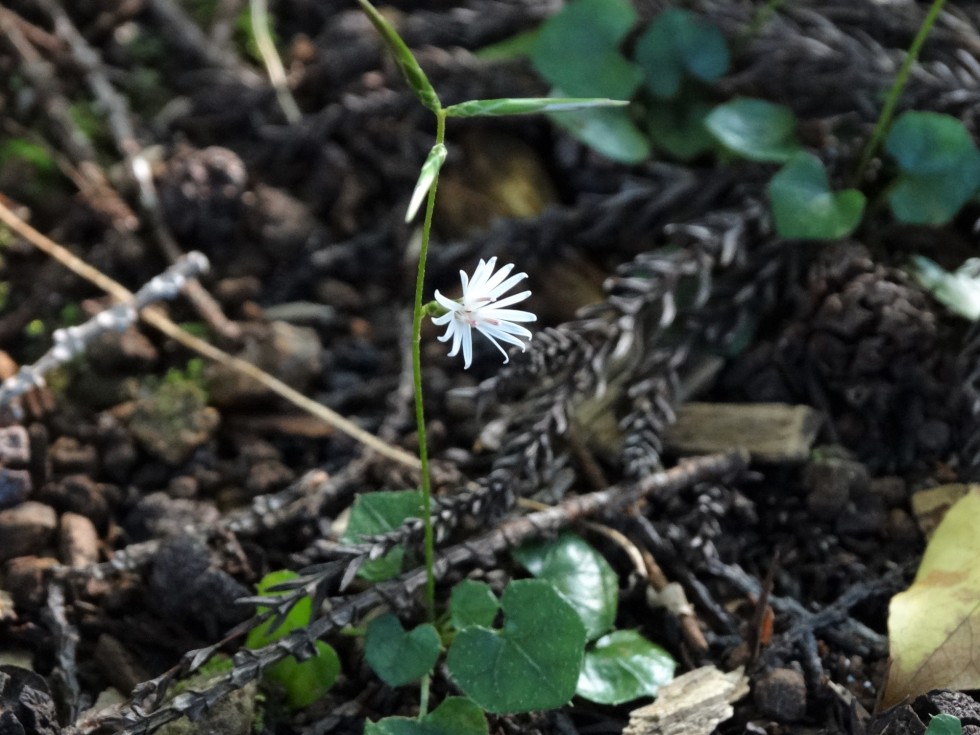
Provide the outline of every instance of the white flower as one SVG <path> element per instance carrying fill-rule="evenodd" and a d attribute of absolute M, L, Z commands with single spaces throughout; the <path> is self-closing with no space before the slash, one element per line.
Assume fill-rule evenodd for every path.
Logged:
<path fill-rule="evenodd" d="M 488 261 L 480 260 L 472 278 L 468 278 L 464 271 L 460 271 L 463 292 L 460 301 L 449 300 L 436 289 L 435 296 L 439 304 L 448 310 L 446 314 L 432 318 L 436 325 L 447 325 L 446 331 L 439 341 L 453 340 L 450 357 L 455 356 L 462 346 L 465 368 L 469 368 L 472 361 L 472 329 L 476 329 L 491 341 L 503 354 L 505 364 L 509 358 L 498 340 L 525 348 L 522 338 L 530 341 L 532 335 L 529 330 L 515 323 L 536 321 L 536 316 L 532 312 L 504 308 L 524 300 L 531 295 L 531 291 L 525 291 L 497 300 L 503 294 L 526 277 L 527 273 L 520 273 L 507 278 L 514 266 L 510 263 L 493 273 L 497 258 L 493 257 Z"/>

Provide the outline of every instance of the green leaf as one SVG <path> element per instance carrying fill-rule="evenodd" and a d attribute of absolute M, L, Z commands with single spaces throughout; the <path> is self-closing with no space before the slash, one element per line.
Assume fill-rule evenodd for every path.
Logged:
<path fill-rule="evenodd" d="M 405 219 L 406 224 L 414 218 L 426 195 L 430 190 L 437 179 L 442 166 L 447 156 L 447 150 L 444 144 L 437 143 L 431 150 L 421 168 L 419 177 L 408 207 Z"/>
<path fill-rule="evenodd" d="M 931 718 L 927 729 L 924 735 L 962 735 L 963 731 L 960 719 L 952 715 L 946 714 L 939 714 Z"/>
<path fill-rule="evenodd" d="M 650 142 L 646 135 L 637 128 L 627 110 L 614 108 L 599 108 L 582 111 L 575 115 L 551 115 L 551 120 L 582 142 L 601 154 L 614 161 L 631 164 L 641 162 L 649 157 L 651 149 Z"/>
<path fill-rule="evenodd" d="M 597 638 L 612 628 L 615 620 L 619 595 L 618 576 L 602 555 L 575 534 L 563 533 L 556 540 L 522 546 L 513 552 L 514 557 L 534 576 L 551 584 L 556 590 L 576 611 L 586 629 L 588 640 Z"/>
<path fill-rule="evenodd" d="M 357 497 L 352 508 L 348 525 L 342 537 L 343 542 L 357 543 L 361 541 L 362 537 L 386 533 L 398 527 L 408 518 L 422 516 L 423 509 L 421 492 L 416 491 L 384 491 L 364 494 Z M 399 545 L 381 558 L 365 562 L 358 575 L 369 582 L 381 581 L 396 576 L 401 570 L 405 549 Z"/>
<path fill-rule="evenodd" d="M 472 580 L 463 580 L 453 588 L 450 601 L 450 613 L 452 624 L 458 631 L 470 625 L 476 625 L 486 627 L 491 627 L 499 607 L 499 603 L 490 586 L 485 583 Z"/>
<path fill-rule="evenodd" d="M 524 58 L 530 55 L 540 29 L 535 28 L 481 48 L 474 52 L 475 57 L 484 61 L 498 61 Z"/>
<path fill-rule="evenodd" d="M 538 72 L 553 85 L 576 97 L 607 97 L 617 99 L 629 99 L 642 81 L 642 70 L 619 53 L 619 45 L 634 24 L 637 14 L 628 0 L 574 0 L 542 25 L 532 48 L 531 59 Z"/>
<path fill-rule="evenodd" d="M 897 219 L 912 224 L 941 225 L 952 219 L 959 210 L 980 188 L 980 153 L 964 125 L 955 118 L 937 113 L 909 111 L 900 116 L 893 126 L 886 141 L 886 149 L 898 162 L 901 172 L 889 194 L 889 203 Z"/>
<path fill-rule="evenodd" d="M 376 723 L 365 722 L 364 735 L 485 735 L 489 732 L 485 716 L 481 708 L 470 700 L 460 697 L 449 697 L 433 711 L 422 718 L 388 717 Z"/>
<path fill-rule="evenodd" d="M 377 675 L 391 687 L 401 686 L 417 680 L 432 670 L 441 650 L 439 635 L 433 626 L 427 623 L 418 626 L 409 632 L 405 631 L 397 617 L 389 613 L 372 621 L 367 628 L 365 643 L 365 658 Z"/>
<path fill-rule="evenodd" d="M 479 100 L 474 100 L 450 106 L 444 109 L 448 117 L 500 116 L 532 114 L 545 112 L 556 113 L 607 107 L 621 107 L 629 104 L 628 100 L 615 100 L 604 98 L 564 98 L 547 97 L 543 98 L 510 98 Z"/>
<path fill-rule="evenodd" d="M 650 137 L 657 148 L 682 161 L 689 161 L 715 149 L 717 144 L 713 136 L 709 133 L 704 121 L 713 107 L 703 100 L 682 98 L 658 102 L 648 109 L 645 123 Z"/>
<path fill-rule="evenodd" d="M 267 646 L 291 632 L 308 625 L 312 616 L 312 599 L 307 596 L 302 598 L 291 608 L 281 624 L 276 625 L 276 619 L 272 618 L 249 630 L 246 640 L 246 647 L 255 649 Z M 290 570 L 278 570 L 265 575 L 256 586 L 257 594 L 261 596 L 270 596 L 287 594 L 285 592 L 269 592 L 273 588 L 298 578 L 298 574 Z M 261 606 L 257 606 L 256 613 L 260 615 L 266 612 L 268 608 Z"/>
<path fill-rule="evenodd" d="M 672 680 L 676 665 L 674 659 L 663 649 L 632 630 L 621 630 L 609 634 L 599 639 L 594 646 L 586 651 L 576 693 L 584 698 L 597 703 L 615 705 L 646 696 L 654 696 L 660 686 Z"/>
<path fill-rule="evenodd" d="M 865 204 L 865 197 L 860 191 L 853 189 L 836 192 L 830 191 L 827 174 L 821 161 L 810 153 L 798 153 L 771 179 L 769 190 L 776 229 L 780 236 L 793 239 L 812 239 L 831 240 L 843 237 L 852 232 L 860 222 Z"/>
<path fill-rule="evenodd" d="M 582 661 L 585 630 L 576 612 L 548 583 L 538 580 L 519 580 L 510 583 L 502 596 L 501 604 L 505 618 L 503 628 L 498 630 L 477 626 L 468 627 L 458 633 L 448 652 L 447 663 L 453 678 L 465 694 L 486 710 L 495 713 L 508 713 L 557 708 L 567 703 L 574 693 Z"/>
<path fill-rule="evenodd" d="M 787 107 L 759 99 L 743 98 L 718 106 L 706 119 L 706 125 L 710 133 L 729 150 L 740 156 L 754 161 L 783 163 L 802 149 L 795 136 L 796 118 L 792 111 Z"/>
<path fill-rule="evenodd" d="M 285 692 L 288 706 L 295 710 L 307 707 L 325 694 L 336 681 L 341 669 L 339 658 L 334 648 L 318 640 L 315 645 L 317 654 L 301 662 L 291 656 L 275 664 L 264 672 L 265 679 L 279 683 Z M 276 620 L 271 619 L 250 630 L 246 639 L 246 648 L 261 648 L 276 641 L 294 630 L 308 626 L 312 616 L 312 599 L 307 596 L 300 599 L 291 609 L 280 625 L 274 627 Z M 297 578 L 297 574 L 289 570 L 279 570 L 265 575 L 257 586 L 257 594 L 262 595 L 283 595 L 287 591 L 274 591 L 273 588 Z M 260 614 L 268 609 L 259 605 L 256 611 Z"/>
<path fill-rule="evenodd" d="M 321 641 L 315 641 L 316 655 L 301 662 L 291 656 L 277 663 L 264 673 L 267 678 L 280 684 L 284 689 L 288 706 L 295 711 L 309 706 L 321 698 L 337 680 L 341 670 L 340 660 L 334 648 Z"/>
<path fill-rule="evenodd" d="M 358 0 L 361 7 L 377 30 L 388 47 L 409 85 L 424 106 L 435 112 L 442 108 L 436 92 L 413 54 L 394 28 L 368 0 Z"/>
<path fill-rule="evenodd" d="M 708 83 L 717 79 L 727 73 L 730 63 L 730 56 L 726 41 L 720 30 L 687 10 L 672 8 L 661 13 L 637 41 L 635 49 L 635 59 L 646 72 L 645 85 L 655 97 L 674 98 L 680 91 L 684 73 Z"/>

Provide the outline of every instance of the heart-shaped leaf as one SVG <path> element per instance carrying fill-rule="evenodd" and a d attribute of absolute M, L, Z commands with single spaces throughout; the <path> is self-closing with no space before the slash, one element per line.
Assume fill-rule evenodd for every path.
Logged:
<path fill-rule="evenodd" d="M 889 202 L 893 212 L 899 220 L 913 224 L 940 225 L 949 221 L 980 187 L 980 153 L 962 122 L 950 116 L 936 113 L 909 111 L 900 116 L 893 126 L 886 141 L 886 149 L 898 162 L 901 172 L 889 194 Z"/>
<path fill-rule="evenodd" d="M 980 485 L 969 485 L 969 491 L 950 508 L 929 541 L 913 583 L 909 589 L 893 597 L 889 606 L 888 626 L 891 661 L 881 705 L 888 707 L 935 689 L 967 690 L 980 688 L 980 568 L 976 562 L 980 555 L 980 536 L 977 532 L 977 520 L 980 516 Z"/>
<path fill-rule="evenodd" d="M 396 616 L 389 613 L 372 621 L 367 628 L 365 643 L 365 658 L 377 675 L 390 686 L 397 687 L 417 680 L 432 670 L 441 650 L 439 635 L 433 626 L 427 623 L 418 626 L 407 633 Z"/>
<path fill-rule="evenodd" d="M 588 640 L 596 639 L 611 628 L 615 621 L 619 592 L 617 575 L 602 555 L 575 534 L 565 533 L 551 541 L 525 545 L 514 551 L 513 555 L 532 575 L 551 584 L 561 596 L 569 602 L 579 615 L 586 628 Z"/>
<path fill-rule="evenodd" d="M 687 10 L 670 8 L 660 14 L 637 41 L 635 49 L 635 58 L 645 72 L 645 85 L 655 97 L 672 98 L 679 93 L 684 73 L 703 81 L 714 81 L 726 73 L 731 61 L 726 41 L 719 29 Z"/>
<path fill-rule="evenodd" d="M 505 617 L 503 628 L 498 630 L 477 626 L 468 627 L 458 633 L 449 650 L 447 664 L 453 678 L 465 694 L 486 710 L 495 713 L 508 713 L 557 708 L 567 703 L 574 693 L 581 665 L 586 632 L 575 610 L 546 582 L 538 580 L 519 580 L 510 583 L 502 596 L 501 605 Z"/>
<path fill-rule="evenodd" d="M 623 163 L 639 163 L 649 157 L 651 150 L 649 139 L 635 124 L 628 110 L 619 108 L 600 108 L 581 111 L 574 115 L 548 115 L 552 121 L 592 149 L 612 160 Z"/>
<path fill-rule="evenodd" d="M 619 45 L 635 23 L 636 14 L 629 0 L 573 0 L 541 27 L 532 49 L 531 59 L 538 72 L 554 86 L 575 97 L 607 97 L 617 99 L 630 99 L 642 80 L 642 71 L 619 52 Z"/>
<path fill-rule="evenodd" d="M 334 648 L 318 640 L 315 645 L 317 654 L 301 662 L 291 656 L 277 663 L 264 672 L 267 679 L 278 683 L 284 689 L 288 706 L 293 709 L 301 709 L 308 706 L 325 694 L 338 678 L 341 668 L 339 658 Z M 312 616 L 312 599 L 303 596 L 290 610 L 278 626 L 276 619 L 270 619 L 251 629 L 246 637 L 246 648 L 260 648 L 270 644 L 294 630 L 308 626 Z M 286 594 L 272 589 L 299 576 L 288 569 L 268 573 L 257 585 L 258 595 Z M 264 613 L 266 608 L 259 606 L 256 613 Z"/>
<path fill-rule="evenodd" d="M 499 603 L 490 586 L 484 583 L 473 580 L 463 580 L 453 588 L 450 601 L 450 614 L 453 626 L 459 630 L 471 625 L 491 627 L 499 607 Z"/>
<path fill-rule="evenodd" d="M 676 663 L 669 653 L 633 630 L 620 630 L 602 637 L 586 651 L 576 693 L 580 696 L 594 702 L 615 705 L 642 697 L 655 695 L 659 687 L 672 680 Z"/>
<path fill-rule="evenodd" d="M 865 197 L 859 190 L 851 189 L 835 192 L 830 191 L 827 174 L 821 161 L 810 153 L 800 153 L 793 157 L 770 181 L 769 190 L 776 230 L 782 237 L 794 239 L 838 239 L 852 232 L 860 222 L 865 204 Z"/>
<path fill-rule="evenodd" d="M 470 700 L 460 697 L 450 697 L 443 701 L 438 708 L 421 718 L 392 717 L 384 719 L 376 723 L 365 722 L 364 735 L 487 735 L 488 729 L 485 716 L 480 707 Z"/>
<path fill-rule="evenodd" d="M 924 735 L 963 735 L 962 723 L 958 717 L 947 714 L 940 714 L 932 717 L 926 730 Z"/>
<path fill-rule="evenodd" d="M 380 491 L 357 496 L 353 505 L 347 527 L 342 537 L 344 542 L 359 543 L 362 537 L 385 533 L 398 527 L 407 519 L 413 517 L 421 517 L 423 509 L 421 492 L 415 491 Z M 398 546 L 381 558 L 365 562 L 359 572 L 359 576 L 373 582 L 385 580 L 395 576 L 401 571 L 405 548 Z"/>
<path fill-rule="evenodd" d="M 796 118 L 789 108 L 760 99 L 742 98 L 716 107 L 707 117 L 705 123 L 710 133 L 731 152 L 753 161 L 784 163 L 802 149 L 795 136 Z"/>
<path fill-rule="evenodd" d="M 647 132 L 656 148 L 682 161 L 688 161 L 711 151 L 717 147 L 717 142 L 707 129 L 704 121 L 713 108 L 705 101 L 683 95 L 675 99 L 659 102 L 649 107 L 645 120 Z"/>

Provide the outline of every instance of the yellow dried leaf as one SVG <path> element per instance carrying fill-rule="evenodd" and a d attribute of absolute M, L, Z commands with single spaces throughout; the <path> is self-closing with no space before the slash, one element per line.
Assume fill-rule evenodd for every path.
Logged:
<path fill-rule="evenodd" d="M 949 509 L 929 543 L 912 586 L 892 599 L 889 610 L 889 632 L 891 664 L 881 706 L 888 707 L 936 688 L 960 690 L 980 688 L 980 548 L 980 486 L 972 485 L 966 494 Z"/>

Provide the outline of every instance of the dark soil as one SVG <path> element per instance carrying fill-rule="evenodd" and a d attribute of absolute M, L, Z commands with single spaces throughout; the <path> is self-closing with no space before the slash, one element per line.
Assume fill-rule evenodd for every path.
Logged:
<path fill-rule="evenodd" d="M 775 167 L 704 159 L 687 166 L 658 160 L 628 168 L 600 158 L 541 117 L 451 123 L 426 290 L 453 291 L 457 271 L 493 255 L 528 272 L 537 330 L 530 348 L 503 367 L 493 346 L 480 342 L 472 369 L 447 356 L 433 326 L 423 329 L 423 372 L 435 488 L 453 525 L 448 546 L 513 516 L 515 495 L 549 503 L 650 474 L 678 459 L 663 434 L 684 401 L 806 403 L 824 416 L 818 451 L 805 461 L 763 464 L 593 519 L 620 532 L 651 564 L 641 576 L 625 550 L 594 531 L 582 531 L 621 573 L 620 627 L 635 627 L 675 655 L 682 672 L 711 663 L 726 671 L 744 665 L 752 690 L 718 732 L 816 733 L 923 732 L 931 713 L 976 711 L 972 700 L 928 699 L 872 720 L 888 663 L 887 601 L 910 583 L 925 541 L 909 502 L 919 488 L 972 478 L 978 460 L 971 334 L 900 269 L 912 253 L 957 265 L 975 241 L 975 205 L 942 230 L 898 227 L 883 210 L 872 210 L 853 240 L 831 246 L 780 241 L 772 231 L 764 187 Z M 407 345 L 418 233 L 402 216 L 434 132 L 431 115 L 411 96 L 368 22 L 348 0 L 282 0 L 272 4 L 275 31 L 302 119 L 290 125 L 234 22 L 243 2 L 11 0 L 0 7 L 0 139 L 41 153 L 39 165 L 0 154 L 0 202 L 132 291 L 171 264 L 167 247 L 205 252 L 212 268 L 202 281 L 211 309 L 180 298 L 164 307 L 173 320 L 259 366 L 398 448 L 417 451 Z M 357 493 L 417 486 L 417 472 L 381 457 L 281 399 L 141 325 L 103 338 L 5 411 L 0 429 L 0 732 L 118 732 L 161 704 L 154 678 L 197 668 L 185 654 L 215 644 L 218 659 L 235 654 L 243 638 L 222 638 L 253 611 L 237 603 L 269 570 L 306 568 L 333 560 L 343 513 Z M 764 97 L 793 107 L 836 182 L 845 182 L 925 9 L 860 2 L 790 2 L 745 45 L 718 93 Z M 473 51 L 535 27 L 554 8 L 533 0 L 424 0 L 402 4 L 391 16 L 447 104 L 477 98 L 540 96 L 548 89 L 525 61 L 481 62 Z M 47 351 L 53 329 L 82 321 L 110 304 L 107 296 L 2 227 L 0 371 L 5 378 Z M 271 692 L 262 700 L 267 733 L 361 732 L 364 720 L 417 712 L 417 689 L 385 687 L 367 668 L 357 639 L 331 635 L 344 664 L 339 684 L 310 709 L 289 715 Z M 980 13 L 964 3 L 947 7 L 901 104 L 957 115 L 975 133 Z M 560 711 L 490 718 L 492 733 L 621 732 L 638 703 L 608 708 L 577 700 Z M 756 9 L 745 2 L 695 1 L 731 40 L 743 38 Z M 695 612 L 688 620 L 648 603 L 651 568 L 682 587 Z M 452 570 L 438 592 L 467 574 L 500 585 L 521 571 L 504 555 Z M 102 79 L 127 103 L 134 137 L 125 141 L 91 90 Z M 123 161 L 136 150 L 148 156 L 160 202 L 147 206 Z M 52 23 L 65 17 L 102 64 L 87 65 L 79 40 Z M 405 622 L 422 619 L 418 597 L 399 601 Z M 434 701 L 456 691 L 445 672 L 436 672 Z M 325 591 L 334 609 L 344 601 L 334 579 Z M 243 676 L 235 707 L 252 712 Z M 641 18 L 652 17 L 660 3 L 637 2 Z M 134 698 L 143 710 L 104 708 Z"/>

